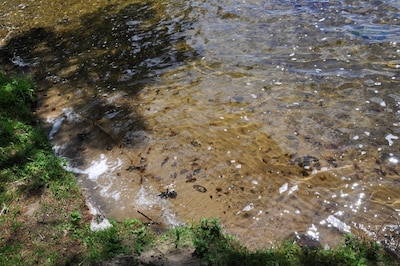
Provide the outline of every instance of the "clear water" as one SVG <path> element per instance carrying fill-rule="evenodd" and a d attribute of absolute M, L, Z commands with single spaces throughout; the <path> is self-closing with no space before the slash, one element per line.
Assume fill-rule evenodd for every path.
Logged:
<path fill-rule="evenodd" d="M 219 217 L 227 232 L 235 235 L 245 244 L 253 248 L 269 247 L 276 241 L 294 234 L 309 235 L 325 245 L 334 245 L 343 233 L 348 232 L 386 242 L 393 249 L 397 249 L 400 205 L 400 138 L 399 84 L 400 54 L 400 6 L 397 1 L 177 1 L 68 1 L 4 1 L 0 17 L 0 56 L 3 70 L 21 69 L 33 73 L 39 88 L 40 108 L 36 111 L 46 123 L 56 154 L 68 158 L 70 170 L 75 172 L 94 205 L 99 206 L 106 216 L 118 219 L 131 218 L 146 219 L 140 212 L 168 227 L 212 216 Z M 158 195 L 166 191 L 178 193 L 176 198 L 163 198 Z"/>

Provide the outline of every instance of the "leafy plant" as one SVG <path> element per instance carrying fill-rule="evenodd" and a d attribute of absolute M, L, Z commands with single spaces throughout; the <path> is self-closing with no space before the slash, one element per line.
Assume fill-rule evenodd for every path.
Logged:
<path fill-rule="evenodd" d="M 106 229 L 93 232 L 85 239 L 87 247 L 89 248 L 90 260 L 95 261 L 106 260 L 112 258 L 112 257 L 122 253 L 127 253 L 125 252 L 130 248 L 123 244 L 121 236 L 119 233 L 119 229 L 115 222 L 112 222 L 113 226 Z"/>
<path fill-rule="evenodd" d="M 154 234 L 146 225 L 139 221 L 134 219 L 132 220 L 126 220 L 123 222 L 123 226 L 122 231 L 126 232 L 124 238 L 125 236 L 126 242 L 130 243 L 134 246 L 136 254 L 140 254 L 143 250 L 144 246 L 150 245 L 153 242 L 154 238 Z"/>
<path fill-rule="evenodd" d="M 194 238 L 193 242 L 196 250 L 196 255 L 202 256 L 208 253 L 213 246 L 215 246 L 221 237 L 221 227 L 218 219 L 214 218 L 210 220 L 208 219 L 202 219 L 197 227 L 194 231 Z"/>
<path fill-rule="evenodd" d="M 76 227 L 78 227 L 80 222 L 82 218 L 81 214 L 79 213 L 81 212 L 75 211 L 71 213 L 71 215 L 70 220 L 72 224 Z"/>

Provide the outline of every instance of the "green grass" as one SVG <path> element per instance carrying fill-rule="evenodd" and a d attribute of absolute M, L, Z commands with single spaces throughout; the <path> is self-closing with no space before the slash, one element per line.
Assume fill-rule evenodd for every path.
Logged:
<path fill-rule="evenodd" d="M 50 145 L 47 140 L 45 133 L 39 127 L 31 111 L 34 104 L 34 97 L 33 84 L 29 79 L 21 78 L 9 78 L 0 74 L 0 200 L 5 203 L 12 197 L 6 188 L 13 184 L 17 194 L 39 189 L 53 180 L 57 180 L 65 175 L 64 171 L 60 164 L 60 160 L 53 156 Z"/>
<path fill-rule="evenodd" d="M 391 257 L 386 253 L 381 245 L 374 242 L 360 240 L 350 235 L 345 235 L 343 243 L 332 249 L 321 249 L 311 250 L 294 242 L 284 242 L 275 248 L 265 250 L 251 251 L 240 245 L 240 243 L 231 236 L 223 235 L 218 219 L 202 219 L 198 226 L 194 228 L 194 237 L 193 241 L 195 248 L 195 254 L 205 260 L 208 265 L 228 265 L 232 266 L 237 265 L 286 265 L 290 266 L 301 265 L 352 265 L 356 266 L 367 265 L 399 265 L 398 261 Z"/>
<path fill-rule="evenodd" d="M 136 220 L 127 220 L 121 223 L 111 221 L 113 227 L 97 232 L 92 232 L 89 227 L 92 216 L 89 212 L 83 196 L 74 176 L 63 169 L 63 161 L 53 156 L 51 147 L 37 119 L 32 113 L 35 97 L 32 81 L 28 78 L 11 78 L 0 73 L 0 265 L 95 265 L 121 254 L 128 254 L 135 258 L 144 251 L 155 248 L 156 243 L 165 243 L 174 249 L 189 248 L 194 249 L 194 255 L 207 265 L 381 265 L 400 265 L 397 261 L 387 256 L 381 245 L 373 242 L 361 241 L 349 235 L 345 236 L 342 244 L 335 249 L 325 250 L 321 249 L 311 250 L 300 246 L 293 242 L 285 242 L 273 249 L 251 251 L 244 247 L 233 237 L 222 233 L 222 227 L 218 219 L 203 219 L 196 225 L 174 228 L 161 235 L 157 234 L 146 225 Z M 139 264 L 138 260 L 132 259 L 131 265 Z"/>

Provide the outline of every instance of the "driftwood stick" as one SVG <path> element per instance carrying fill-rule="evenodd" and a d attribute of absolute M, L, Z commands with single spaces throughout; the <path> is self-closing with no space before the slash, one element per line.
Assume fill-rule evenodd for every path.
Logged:
<path fill-rule="evenodd" d="M 140 211 L 138 209 L 137 212 L 146 218 L 152 223 L 150 224 L 161 224 L 158 222 L 156 222 L 149 217 Z"/>

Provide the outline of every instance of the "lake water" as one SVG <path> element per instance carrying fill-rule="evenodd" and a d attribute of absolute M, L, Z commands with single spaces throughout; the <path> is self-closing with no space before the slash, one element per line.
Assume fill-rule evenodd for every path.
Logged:
<path fill-rule="evenodd" d="M 49 133 L 56 154 L 67 159 L 68 169 L 76 173 L 91 202 L 108 217 L 116 219 L 135 218 L 148 222 L 148 218 L 167 227 L 194 222 L 203 217 L 219 217 L 227 233 L 231 233 L 250 248 L 270 247 L 275 241 L 294 235 L 311 237 L 331 247 L 347 232 L 384 242 L 395 251 L 399 244 L 400 186 L 400 81 L 400 5 L 398 1 L 266 1 L 252 0 L 134 1 L 98 0 L 80 1 L 3 1 L 0 15 L 0 60 L 3 71 L 21 70 L 33 75 L 37 84 L 39 103 L 37 112 Z"/>

